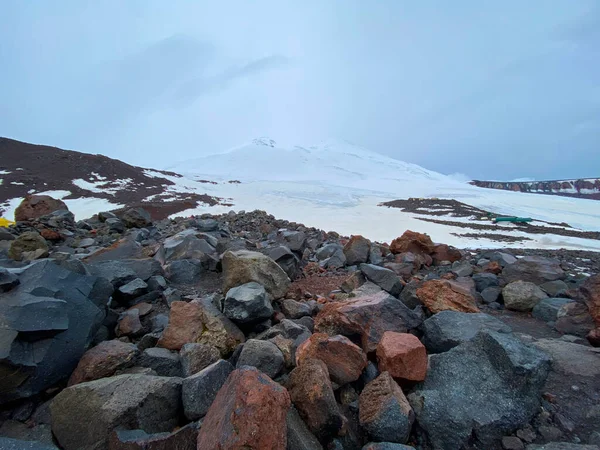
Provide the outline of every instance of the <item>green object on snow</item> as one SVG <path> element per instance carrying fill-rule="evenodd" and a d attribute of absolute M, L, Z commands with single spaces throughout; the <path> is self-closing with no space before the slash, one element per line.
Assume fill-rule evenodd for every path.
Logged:
<path fill-rule="evenodd" d="M 532 218 L 516 217 L 496 217 L 493 222 L 503 222 L 522 223 L 530 222 L 533 220 Z"/>

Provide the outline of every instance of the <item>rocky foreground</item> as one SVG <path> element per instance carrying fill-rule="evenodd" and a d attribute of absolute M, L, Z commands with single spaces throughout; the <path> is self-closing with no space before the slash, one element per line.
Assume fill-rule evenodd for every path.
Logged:
<path fill-rule="evenodd" d="M 497 251 L 468 252 L 432 242 L 427 235 L 407 231 L 389 245 L 371 242 L 360 236 L 344 237 L 276 219 L 261 211 L 154 221 L 144 209 L 107 212 L 77 223 L 61 201 L 36 196 L 28 198 L 16 213 L 19 220 L 15 227 L 0 229 L 0 449 L 130 450 L 187 449 L 391 450 L 410 449 L 600 449 L 600 348 L 600 282 L 600 275 L 582 275 L 571 257 L 523 256 Z"/>

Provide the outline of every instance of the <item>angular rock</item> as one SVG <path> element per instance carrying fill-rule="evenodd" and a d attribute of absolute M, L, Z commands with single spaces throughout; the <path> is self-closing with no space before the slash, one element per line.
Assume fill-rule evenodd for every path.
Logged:
<path fill-rule="evenodd" d="M 204 271 L 201 261 L 194 259 L 183 259 L 171 262 L 166 268 L 166 275 L 170 282 L 178 284 L 187 284 L 196 283 L 199 279 Z"/>
<path fill-rule="evenodd" d="M 340 287 L 342 291 L 346 293 L 350 293 L 356 289 L 362 286 L 366 282 L 366 278 L 364 276 L 361 271 L 354 271 L 349 277 L 344 280 Z"/>
<path fill-rule="evenodd" d="M 263 285 L 266 290 L 275 300 L 283 297 L 287 291 L 290 284 L 289 277 L 277 263 L 267 256 L 260 253 L 243 250 L 233 252 L 227 250 L 222 258 L 223 276 L 224 280 L 223 291 L 226 295 L 230 289 L 253 281 Z"/>
<path fill-rule="evenodd" d="M 512 433 L 529 422 L 538 411 L 542 389 L 550 368 L 550 357 L 534 347 L 528 347 L 511 335 L 482 330 L 475 338 L 441 354 L 430 355 L 427 377 L 408 398 L 415 413 L 417 422 L 428 436 L 433 448 L 459 448 L 468 444 L 484 448 L 493 448 L 493 443 L 505 435 Z"/>
<path fill-rule="evenodd" d="M 127 228 L 142 228 L 147 227 L 152 225 L 152 220 L 149 213 L 145 209 L 141 208 L 131 208 L 122 213 L 120 218 L 121 220 Z"/>
<path fill-rule="evenodd" d="M 321 360 L 304 360 L 302 365 L 295 368 L 290 374 L 288 389 L 292 400 L 300 415 L 312 433 L 322 440 L 327 440 L 337 435 L 340 431 L 344 423 L 344 418 L 338 409 L 326 365 Z"/>
<path fill-rule="evenodd" d="M 149 278 L 147 282 L 148 285 L 148 289 L 152 291 L 163 291 L 167 289 L 167 282 L 165 278 L 161 275 L 154 275 Z"/>
<path fill-rule="evenodd" d="M 594 348 L 584 345 L 568 342 L 558 339 L 541 339 L 531 343 L 536 347 L 550 354 L 552 358 L 552 364 L 553 370 L 567 376 L 600 377 L 600 349 Z"/>
<path fill-rule="evenodd" d="M 202 370 L 212 364 L 218 361 L 221 357 L 220 351 L 212 345 L 208 344 L 190 343 L 186 343 L 181 348 L 180 353 L 182 368 L 184 377 L 188 377 Z"/>
<path fill-rule="evenodd" d="M 434 250 L 431 256 L 432 256 L 434 264 L 438 265 L 443 262 L 447 261 L 451 263 L 458 261 L 462 258 L 461 252 L 457 249 L 453 247 L 449 246 L 445 244 L 438 244 L 434 246 Z"/>
<path fill-rule="evenodd" d="M 169 324 L 158 342 L 157 346 L 179 351 L 185 343 L 201 343 L 215 345 L 224 356 L 230 353 L 237 345 L 245 340 L 243 333 L 228 319 L 211 304 L 210 299 L 194 300 L 188 303 L 175 301 L 171 305 Z"/>
<path fill-rule="evenodd" d="M 538 302 L 534 307 L 532 311 L 532 316 L 536 318 L 545 322 L 556 322 L 557 318 L 557 314 L 562 306 L 568 303 L 572 303 L 573 300 L 565 298 L 545 298 Z"/>
<path fill-rule="evenodd" d="M 475 287 L 478 292 L 482 292 L 486 289 L 492 287 L 499 287 L 499 280 L 496 274 L 488 273 L 477 273 L 479 274 L 474 274 L 472 278 L 475 283 Z"/>
<path fill-rule="evenodd" d="M 467 261 L 455 261 L 452 265 L 452 270 L 457 276 L 462 277 L 467 277 L 472 275 L 473 273 L 473 266 Z"/>
<path fill-rule="evenodd" d="M 295 300 L 289 299 L 284 299 L 281 303 L 281 309 L 285 316 L 291 319 L 298 319 L 307 316 L 311 316 L 312 312 L 312 307 L 308 304 L 304 302 L 299 302 Z"/>
<path fill-rule="evenodd" d="M 499 286 L 497 287 L 488 287 L 481 291 L 481 296 L 482 298 L 484 303 L 488 304 L 496 302 L 498 302 L 502 290 Z"/>
<path fill-rule="evenodd" d="M 398 276 L 391 270 L 371 264 L 361 264 L 360 269 L 367 279 L 368 279 L 379 286 L 384 290 L 397 297 L 401 293 L 403 286 Z"/>
<path fill-rule="evenodd" d="M 323 450 L 322 446 L 316 438 L 310 431 L 300 416 L 297 410 L 292 406 L 288 411 L 286 416 L 287 436 L 287 443 L 286 450 Z"/>
<path fill-rule="evenodd" d="M 148 286 L 141 278 L 137 278 L 120 287 L 117 291 L 119 298 L 124 301 L 130 301 L 148 292 Z"/>
<path fill-rule="evenodd" d="M 61 200 L 52 198 L 51 196 L 45 195 L 27 195 L 17 208 L 15 211 L 15 219 L 17 222 L 28 221 L 48 215 L 55 211 L 62 210 L 68 210 L 67 205 Z"/>
<path fill-rule="evenodd" d="M 198 449 L 227 449 L 236 450 L 253 449 L 277 450 L 285 448 L 287 439 L 286 418 L 287 411 L 290 405 L 290 397 L 285 389 L 254 368 L 247 367 L 233 371 L 217 395 L 204 420 L 198 435 Z"/>
<path fill-rule="evenodd" d="M 224 384 L 231 373 L 234 369 L 230 363 L 224 360 L 219 360 L 191 376 L 184 379 L 182 385 L 182 397 L 185 416 L 190 420 L 196 420 L 205 416 L 211 406 L 219 391 Z"/>
<path fill-rule="evenodd" d="M 360 396 L 359 401 L 359 416 L 360 424 L 367 432 L 371 440 L 382 442 L 407 443 L 414 420 L 414 413 L 409 403 L 401 389 L 388 372 L 383 372 L 380 376 L 366 386 Z"/>
<path fill-rule="evenodd" d="M 202 260 L 206 254 L 210 254 L 215 252 L 215 248 L 209 244 L 206 240 L 196 237 L 196 231 L 188 229 L 164 240 L 163 244 L 164 256 L 166 262 L 183 259 L 193 259 Z"/>
<path fill-rule="evenodd" d="M 505 333 L 511 333 L 511 328 L 499 319 L 484 313 L 464 313 L 453 311 L 443 311 L 424 321 L 422 326 L 423 334 L 422 341 L 429 353 L 440 353 L 445 352 L 459 345 L 472 339 L 482 330 L 490 330 Z"/>
<path fill-rule="evenodd" d="M 109 450 L 196 450 L 197 446 L 198 423 L 191 423 L 171 433 L 170 432 L 149 434 L 141 430 L 116 430 L 111 434 L 109 442 Z"/>
<path fill-rule="evenodd" d="M 27 441 L 5 437 L 0 436 L 0 447 L 4 450 L 59 450 L 54 445 L 46 444 L 36 441 Z"/>
<path fill-rule="evenodd" d="M 425 379 L 428 361 L 425 347 L 416 336 L 406 333 L 399 333 L 387 331 L 383 336 L 377 348 L 377 356 L 379 371 L 388 373 L 395 378 L 412 381 L 421 381 Z"/>
<path fill-rule="evenodd" d="M 271 378 L 275 378 L 281 371 L 284 367 L 284 358 L 282 353 L 276 345 L 269 341 L 253 339 L 249 339 L 243 346 L 237 362 L 236 367 L 249 366 L 256 368 Z"/>
<path fill-rule="evenodd" d="M 9 257 L 17 261 L 29 261 L 45 257 L 47 257 L 49 253 L 49 247 L 47 242 L 38 232 L 23 232 L 19 237 L 11 242 L 8 253 Z"/>
<path fill-rule="evenodd" d="M 299 264 L 300 262 L 298 258 L 288 247 L 281 245 L 277 246 L 269 247 L 263 250 L 263 253 L 276 262 L 288 276 L 292 280 L 297 278 L 301 272 Z"/>
<path fill-rule="evenodd" d="M 326 365 L 332 381 L 341 386 L 357 380 L 360 376 L 367 363 L 367 358 L 362 349 L 353 343 L 346 337 L 339 335 L 331 337 L 323 333 L 315 333 L 299 347 L 296 352 L 296 363 L 299 367 L 306 359 L 317 359 L 323 361 Z"/>
<path fill-rule="evenodd" d="M 258 283 L 254 282 L 250 282 L 230 289 L 228 291 L 223 304 L 223 312 L 225 316 L 237 323 L 246 323 L 259 322 L 270 318 L 273 313 L 273 308 L 269 297 L 264 287 Z"/>
<path fill-rule="evenodd" d="M 539 302 L 548 297 L 538 286 L 533 283 L 522 281 L 514 281 L 505 286 L 502 291 L 505 307 L 508 309 L 518 311 L 531 311 Z"/>
<path fill-rule="evenodd" d="M 583 295 L 590 312 L 590 314 L 594 320 L 597 326 L 600 327 L 600 274 L 596 274 L 596 275 L 589 277 L 584 283 L 581 288 L 581 292 Z"/>
<path fill-rule="evenodd" d="M 425 282 L 416 292 L 419 299 L 433 314 L 446 310 L 471 313 L 479 312 L 474 298 L 470 292 L 458 283 L 446 280 L 431 280 Z"/>
<path fill-rule="evenodd" d="M 92 275 L 107 279 L 115 288 L 119 288 L 138 277 L 135 271 L 123 261 L 111 260 L 106 260 L 104 261 L 96 262 L 88 265 L 89 270 Z"/>
<path fill-rule="evenodd" d="M 0 293 L 8 292 L 15 287 L 19 285 L 20 281 L 16 275 L 11 273 L 4 269 L 0 268 Z"/>
<path fill-rule="evenodd" d="M 139 353 L 138 349 L 135 345 L 115 340 L 102 342 L 85 353 L 82 357 L 70 378 L 68 384 L 70 386 L 84 382 L 96 380 L 114 375 L 116 372 L 132 365 Z"/>
<path fill-rule="evenodd" d="M 324 268 L 340 268 L 345 266 L 347 262 L 343 247 L 339 244 L 335 243 L 326 244 L 317 251 L 315 255 L 320 262 L 320 266 Z"/>
<path fill-rule="evenodd" d="M 362 236 L 358 235 L 356 236 L 352 236 L 348 242 L 344 247 L 343 251 L 346 259 L 346 264 L 350 266 L 368 262 L 370 247 L 370 241 Z"/>
<path fill-rule="evenodd" d="M 423 305 L 419 298 L 417 294 L 417 290 L 423 285 L 423 282 L 414 280 L 416 281 L 411 281 L 405 286 L 400 295 L 399 298 L 409 309 L 414 309 Z"/>
<path fill-rule="evenodd" d="M 417 255 L 422 254 L 429 255 L 433 253 L 435 249 L 435 247 L 431 239 L 427 234 L 423 234 L 407 230 L 402 236 L 393 240 L 390 246 L 390 251 L 394 254 L 399 254 L 409 252 Z"/>
<path fill-rule="evenodd" d="M 140 429 L 150 433 L 171 431 L 177 424 L 179 411 L 181 404 L 181 379 L 141 375 L 121 375 L 79 384 L 69 387 L 58 394 L 50 405 L 52 420 L 52 431 L 61 447 L 67 450 L 92 450 L 107 449 L 110 435 L 115 428 L 123 426 L 133 429 Z"/>
<path fill-rule="evenodd" d="M 173 377 L 180 377 L 183 375 L 181 365 L 180 357 L 178 353 L 172 352 L 165 348 L 154 347 L 144 350 L 137 363 L 142 367 L 152 368 L 158 376 Z"/>
<path fill-rule="evenodd" d="M 414 312 L 410 310 L 399 300 L 385 292 L 381 292 L 374 294 L 360 297 L 341 303 L 328 303 L 315 318 L 315 331 L 332 335 L 340 334 L 349 337 L 360 337 L 363 350 L 367 353 L 375 351 L 379 342 L 386 331 L 406 332 L 417 327 L 421 324 L 421 318 Z"/>
<path fill-rule="evenodd" d="M 540 287 L 543 291 L 551 297 L 557 297 L 564 296 L 569 289 L 569 287 L 564 281 L 560 280 L 554 280 L 556 281 L 551 281 L 541 284 Z"/>
<path fill-rule="evenodd" d="M 588 308 L 585 304 L 577 302 L 570 302 L 561 306 L 557 313 L 557 317 L 554 326 L 556 330 L 563 334 L 569 334 L 585 338 L 589 332 L 595 328 L 594 319 L 590 316 Z"/>
<path fill-rule="evenodd" d="M 521 281 L 530 282 L 539 285 L 550 281 L 561 280 L 565 279 L 566 275 L 560 265 L 559 261 L 543 257 L 535 256 L 526 256 L 517 260 L 516 262 L 505 267 L 502 274 L 505 280 L 509 283 L 516 281 Z"/>
<path fill-rule="evenodd" d="M 144 330 L 140 320 L 140 315 L 138 309 L 132 309 L 126 311 L 120 316 L 119 321 L 115 329 L 115 333 L 117 337 L 126 336 L 138 336 L 143 334 Z"/>
<path fill-rule="evenodd" d="M 20 284 L 9 292 L 3 293 L 0 303 L 0 373 L 2 388 L 0 392 L 0 403 L 36 394 L 70 376 L 101 326 L 106 314 L 108 300 L 112 292 L 112 287 L 107 287 L 101 279 L 72 272 L 60 267 L 49 260 L 35 263 L 24 270 L 19 276 Z"/>

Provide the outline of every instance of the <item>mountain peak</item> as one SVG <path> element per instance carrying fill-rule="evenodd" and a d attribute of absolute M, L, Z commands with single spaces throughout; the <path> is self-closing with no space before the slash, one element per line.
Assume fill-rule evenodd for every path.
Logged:
<path fill-rule="evenodd" d="M 274 140 L 267 137 L 258 137 L 260 138 L 256 138 L 251 141 L 253 145 L 260 146 L 264 146 L 273 148 L 276 146 L 276 142 Z"/>

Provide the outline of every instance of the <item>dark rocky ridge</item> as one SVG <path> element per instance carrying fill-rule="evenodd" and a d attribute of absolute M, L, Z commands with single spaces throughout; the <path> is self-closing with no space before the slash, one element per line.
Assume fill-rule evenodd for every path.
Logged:
<path fill-rule="evenodd" d="M 521 182 L 509 182 L 487 181 L 474 180 L 469 183 L 477 187 L 505 190 L 519 192 L 554 195 L 600 200 L 600 178 L 583 178 L 581 179 L 544 181 Z"/>

